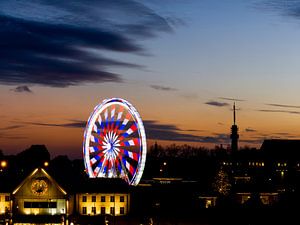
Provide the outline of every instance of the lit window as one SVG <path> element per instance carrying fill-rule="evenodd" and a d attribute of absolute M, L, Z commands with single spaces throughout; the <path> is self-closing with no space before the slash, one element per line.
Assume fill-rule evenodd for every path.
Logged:
<path fill-rule="evenodd" d="M 82 210 L 82 214 L 87 214 L 87 207 L 83 207 Z"/>
<path fill-rule="evenodd" d="M 96 196 L 92 196 L 92 202 L 96 202 Z"/>
<path fill-rule="evenodd" d="M 105 202 L 106 200 L 105 201 L 105 196 L 101 196 L 101 202 Z"/>
<path fill-rule="evenodd" d="M 110 202 L 115 202 L 115 197 L 114 196 L 110 196 Z"/>
<path fill-rule="evenodd" d="M 87 202 L 87 196 L 82 196 L 82 202 Z"/>
<path fill-rule="evenodd" d="M 120 214 L 122 214 L 123 215 L 125 211 L 124 208 L 125 207 L 120 207 Z"/>
<path fill-rule="evenodd" d="M 92 214 L 96 214 L 96 207 L 92 207 Z"/>
<path fill-rule="evenodd" d="M 212 206 L 212 201 L 211 200 L 207 200 L 206 203 L 205 207 L 208 208 Z"/>
<path fill-rule="evenodd" d="M 115 215 L 115 208 L 114 207 L 110 207 L 110 213 L 111 215 Z"/>
<path fill-rule="evenodd" d="M 120 196 L 120 202 L 124 202 L 124 196 Z"/>
<path fill-rule="evenodd" d="M 262 166 L 264 166 L 264 162 L 262 162 Z"/>
<path fill-rule="evenodd" d="M 106 214 L 105 209 L 105 207 L 101 207 L 101 214 Z"/>
<path fill-rule="evenodd" d="M 287 163 L 284 163 L 284 166 L 287 166 Z"/>
<path fill-rule="evenodd" d="M 278 163 L 277 166 L 280 167 L 280 163 Z"/>

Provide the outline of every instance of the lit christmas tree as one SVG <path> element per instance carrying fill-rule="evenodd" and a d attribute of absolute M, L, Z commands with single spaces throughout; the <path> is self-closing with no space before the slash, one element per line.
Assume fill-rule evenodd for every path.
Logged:
<path fill-rule="evenodd" d="M 213 184 L 213 189 L 219 193 L 219 194 L 224 196 L 228 195 L 231 189 L 231 186 L 229 178 L 227 173 L 221 168 L 218 172 L 215 178 L 215 180 Z"/>

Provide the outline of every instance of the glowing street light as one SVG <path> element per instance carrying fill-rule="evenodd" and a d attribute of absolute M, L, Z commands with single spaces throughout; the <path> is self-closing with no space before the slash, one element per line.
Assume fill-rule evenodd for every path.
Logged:
<path fill-rule="evenodd" d="M 7 167 L 7 161 L 3 160 L 1 162 L 1 167 L 3 168 Z"/>

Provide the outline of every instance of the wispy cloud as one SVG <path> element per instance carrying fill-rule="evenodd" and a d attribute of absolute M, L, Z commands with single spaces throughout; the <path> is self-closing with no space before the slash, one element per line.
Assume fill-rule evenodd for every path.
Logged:
<path fill-rule="evenodd" d="M 52 127 L 56 127 L 73 128 L 85 128 L 86 126 L 86 121 L 73 121 L 75 122 L 65 123 L 47 123 L 31 122 L 23 122 L 23 123 L 31 125 L 44 126 Z"/>
<path fill-rule="evenodd" d="M 227 100 L 231 101 L 242 102 L 240 101 L 244 101 L 246 100 L 235 98 L 231 98 L 223 97 L 219 97 L 219 99 Z"/>
<path fill-rule="evenodd" d="M 21 135 L 17 133 L 17 129 L 25 127 L 24 125 L 10 125 L 12 126 L 0 127 L 0 139 L 16 139 L 14 140 L 21 139 L 27 139 L 27 137 L 21 134 Z"/>
<path fill-rule="evenodd" d="M 181 96 L 180 97 L 191 100 L 193 99 L 197 99 L 198 97 L 199 96 L 195 93 L 183 93 L 179 95 Z"/>
<path fill-rule="evenodd" d="M 256 132 L 258 131 L 252 128 L 249 127 L 245 129 L 245 132 Z"/>
<path fill-rule="evenodd" d="M 165 86 L 159 85 L 150 85 L 150 87 L 156 90 L 163 91 L 177 91 L 177 89 L 175 88 Z"/>
<path fill-rule="evenodd" d="M 16 129 L 24 127 L 24 125 L 13 125 L 11 126 L 3 127 L 1 128 L 0 126 L 0 130 L 4 131 Z"/>
<path fill-rule="evenodd" d="M 27 86 L 25 85 L 21 85 L 23 86 L 19 86 L 13 89 L 11 89 L 11 91 L 18 92 L 18 93 L 22 92 L 29 93 L 33 93 L 31 89 Z"/>
<path fill-rule="evenodd" d="M 131 0 L 125 1 L 121 0 L 111 1 L 90 1 L 88 5 L 84 0 L 72 1 L 38 1 L 30 0 L 23 2 L 13 0 L 11 1 L 0 1 L 0 42 L 3 43 L 0 53 L 0 84 L 14 85 L 35 84 L 54 87 L 66 87 L 72 85 L 78 85 L 89 82 L 123 82 L 122 75 L 110 71 L 115 67 L 124 67 L 138 69 L 144 68 L 143 66 L 128 62 L 108 58 L 103 50 L 112 52 L 145 55 L 149 54 L 141 44 L 140 40 L 145 38 L 154 37 L 163 32 L 173 32 L 173 26 L 171 22 L 142 3 Z"/>
<path fill-rule="evenodd" d="M 277 132 L 279 133 L 274 133 L 272 134 L 278 135 L 287 136 L 292 135 L 290 133 L 286 132 Z"/>
<path fill-rule="evenodd" d="M 17 135 L 11 134 L 5 134 L 0 132 L 0 139 L 11 139 L 15 140 L 22 139 L 28 139 L 28 137 L 24 136 Z"/>
<path fill-rule="evenodd" d="M 213 106 L 220 107 L 229 106 L 229 104 L 224 102 L 214 101 L 207 101 L 209 102 L 205 102 L 205 104 Z"/>
<path fill-rule="evenodd" d="M 166 124 L 162 124 L 156 121 L 149 120 L 145 120 L 144 123 L 147 135 L 147 138 L 155 140 L 177 141 L 188 142 L 209 143 L 213 143 L 217 144 L 221 143 L 228 142 L 228 135 L 224 134 L 215 134 L 211 136 L 205 136 L 189 134 L 185 133 L 184 130 L 181 129 L 174 125 Z"/>
<path fill-rule="evenodd" d="M 258 8 L 265 10 L 270 10 L 274 12 L 278 12 L 280 15 L 285 16 L 292 17 L 290 18 L 300 19 L 300 2 L 296 0 L 283 0 L 285 1 L 279 0 L 264 0 L 264 1 L 257 3 Z"/>
<path fill-rule="evenodd" d="M 196 131 L 200 132 L 203 130 L 191 129 L 186 130 L 178 128 L 176 125 L 159 123 L 158 121 L 150 120 L 144 120 L 143 122 L 145 128 L 147 139 L 158 140 L 172 141 L 185 142 L 212 143 L 218 144 L 219 143 L 225 143 L 229 141 L 229 138 L 227 134 L 214 134 L 211 136 L 205 136 L 190 134 L 185 132 L 196 132 Z M 70 123 L 51 123 L 29 122 L 23 122 L 26 124 L 38 126 L 56 127 L 67 128 L 78 128 L 83 129 L 86 125 L 86 121 L 75 120 Z"/>
<path fill-rule="evenodd" d="M 269 104 L 265 104 L 265 105 L 277 107 L 286 108 L 300 108 L 300 106 L 298 105 L 291 105 L 279 104 L 275 104 L 267 103 Z"/>
<path fill-rule="evenodd" d="M 264 138 L 259 138 L 255 139 L 240 139 L 239 142 L 246 144 L 250 144 L 261 145 L 263 142 Z"/>
<path fill-rule="evenodd" d="M 300 114 L 300 113 L 299 111 L 295 111 L 283 110 L 272 110 L 266 109 L 262 109 L 260 110 L 256 110 L 260 112 L 273 113 L 283 113 L 296 114 Z"/>

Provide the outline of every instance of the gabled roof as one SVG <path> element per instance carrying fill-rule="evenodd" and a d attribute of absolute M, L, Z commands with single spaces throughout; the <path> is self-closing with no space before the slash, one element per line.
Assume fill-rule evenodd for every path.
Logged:
<path fill-rule="evenodd" d="M 50 180 L 58 189 L 63 195 L 67 195 L 67 193 L 53 178 L 42 168 L 36 168 L 33 172 L 22 181 L 20 185 L 18 185 L 16 189 L 11 193 L 14 195 L 20 190 L 20 189 L 28 180 L 29 179 L 33 177 L 37 174 L 42 174 Z"/>
<path fill-rule="evenodd" d="M 266 157 L 277 159 L 287 159 L 300 160 L 300 140 L 282 139 L 271 139 L 267 140 L 264 140 L 264 141 L 261 147 L 261 151 L 264 153 Z"/>

